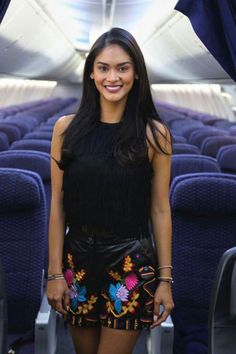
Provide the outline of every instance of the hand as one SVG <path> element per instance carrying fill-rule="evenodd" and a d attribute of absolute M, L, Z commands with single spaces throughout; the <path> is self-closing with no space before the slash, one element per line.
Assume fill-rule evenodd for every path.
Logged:
<path fill-rule="evenodd" d="M 69 297 L 69 290 L 66 282 L 63 278 L 59 280 L 51 280 L 47 282 L 47 295 L 48 301 L 52 308 L 56 311 L 64 315 L 66 315 L 69 309 L 70 298 Z"/>
<path fill-rule="evenodd" d="M 164 282 L 160 282 L 155 292 L 154 299 L 154 304 L 153 323 L 151 327 L 150 326 L 151 329 L 155 327 L 160 325 L 161 323 L 165 321 L 173 309 L 174 307 L 174 302 L 173 304 L 171 285 L 168 283 Z M 160 305 L 163 305 L 164 309 L 164 310 L 161 314 L 160 312 Z"/>

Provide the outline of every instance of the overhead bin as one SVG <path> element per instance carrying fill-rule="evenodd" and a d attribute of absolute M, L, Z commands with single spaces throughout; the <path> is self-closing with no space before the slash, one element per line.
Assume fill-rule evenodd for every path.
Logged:
<path fill-rule="evenodd" d="M 207 49 L 194 32 L 188 19 L 183 15 L 174 11 L 164 25 L 156 28 L 156 30 L 146 43 L 143 44 L 143 50 L 148 68 L 150 69 L 150 75 L 152 83 L 169 82 L 191 82 L 214 81 L 218 82 L 220 81 L 233 82 L 228 75 L 209 52 Z"/>
<path fill-rule="evenodd" d="M 24 77 L 47 79 L 68 80 L 79 81 L 80 77 L 77 71 L 83 61 L 83 57 L 76 51 L 70 41 L 65 35 L 54 23 L 46 12 L 33 0 L 12 0 L 9 6 L 1 25 L 0 36 L 0 53 L 1 51 L 0 62 L 1 72 L 6 75 Z"/>
<path fill-rule="evenodd" d="M 195 33 L 188 18 L 174 9 L 178 0 L 164 0 L 136 1 L 113 0 L 108 2 L 39 0 L 12 0 L 2 22 L 0 32 L 0 49 L 1 53 L 0 62 L 1 72 L 7 75 L 41 79 L 60 80 L 77 83 L 81 82 L 85 56 L 91 45 L 101 32 L 112 27 L 122 27 L 128 30 L 134 35 L 141 47 L 145 57 L 151 83 L 193 83 L 200 82 L 233 83 L 233 81 L 207 49 Z"/>

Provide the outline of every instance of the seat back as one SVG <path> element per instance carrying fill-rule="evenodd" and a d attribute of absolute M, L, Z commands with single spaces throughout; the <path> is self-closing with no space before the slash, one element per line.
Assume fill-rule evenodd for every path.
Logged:
<path fill-rule="evenodd" d="M 31 150 L 8 150 L 0 153 L 0 167 L 5 167 L 16 168 L 25 170 L 29 170 L 39 174 L 42 179 L 44 185 L 46 196 L 48 211 L 49 214 L 50 207 L 51 195 L 51 190 L 50 186 L 51 182 L 50 167 L 50 155 L 44 152 Z"/>
<path fill-rule="evenodd" d="M 192 133 L 189 139 L 189 143 L 198 146 L 200 149 L 204 139 L 211 136 L 222 136 L 226 134 L 225 131 L 218 130 L 215 128 L 206 127 L 204 130 L 199 130 Z"/>
<path fill-rule="evenodd" d="M 1 263 L 0 261 L 0 353 L 4 354 L 6 353 L 7 341 L 7 304 L 6 299 L 5 282 L 5 278 Z"/>
<path fill-rule="evenodd" d="M 179 154 L 200 154 L 200 151 L 198 147 L 194 145 L 182 143 L 173 143 L 173 153 L 174 155 Z"/>
<path fill-rule="evenodd" d="M 236 136 L 236 126 L 234 126 L 230 128 L 229 131 L 231 135 Z"/>
<path fill-rule="evenodd" d="M 202 154 L 209 156 L 216 157 L 219 149 L 223 146 L 234 144 L 236 145 L 236 137 L 228 136 L 220 136 L 222 137 L 216 136 L 211 136 L 213 137 L 208 137 L 202 141 L 201 150 Z"/>
<path fill-rule="evenodd" d="M 173 288 L 175 307 L 172 315 L 175 331 L 175 353 L 207 353 L 207 322 L 212 281 L 220 258 L 224 251 L 235 245 L 236 215 L 236 176 L 220 173 L 197 173 L 178 176 L 172 181 L 170 192 L 170 200 L 172 212 L 173 232 L 173 274 L 175 281 Z"/>
<path fill-rule="evenodd" d="M 233 247 L 225 252 L 222 256 L 219 263 L 214 281 L 212 290 L 209 314 L 209 354 L 234 354 L 236 347 L 236 274 L 236 247 Z"/>
<path fill-rule="evenodd" d="M 222 171 L 227 173 L 231 173 L 236 174 L 236 144 L 234 145 L 229 145 L 221 147 L 218 152 L 216 158 Z"/>
<path fill-rule="evenodd" d="M 10 147 L 10 149 L 13 150 L 33 150 L 40 151 L 48 153 L 50 153 L 51 143 L 49 140 L 30 139 L 29 139 L 21 139 L 23 140 L 15 141 Z"/>
<path fill-rule="evenodd" d="M 1 121 L 0 126 L 0 131 L 4 133 L 8 136 L 9 144 L 13 143 L 12 142 L 21 138 L 21 134 L 19 128 L 18 128 L 15 126 L 8 124 L 2 123 Z"/>
<path fill-rule="evenodd" d="M 173 142 L 176 143 L 187 143 L 187 139 L 185 137 L 177 135 L 173 135 Z"/>
<path fill-rule="evenodd" d="M 171 182 L 176 176 L 190 173 L 205 172 L 220 172 L 220 169 L 216 159 L 206 156 L 198 155 L 184 154 L 181 154 L 177 155 L 173 155 L 172 157 L 171 170 Z"/>
<path fill-rule="evenodd" d="M 44 187 L 46 198 L 46 213 L 47 223 L 49 222 L 49 218 L 51 199 L 51 187 L 50 164 L 50 155 L 47 153 L 39 151 L 21 150 L 8 150 L 0 153 L 0 168 L 3 167 L 14 168 L 32 171 L 39 174 L 42 180 Z M 45 244 L 45 248 L 44 252 L 45 254 L 45 266 L 44 264 L 45 272 L 45 276 L 47 271 L 48 265 L 48 240 L 46 237 Z"/>
<path fill-rule="evenodd" d="M 175 132 L 178 135 L 184 136 L 184 137 L 188 138 L 191 134 L 194 131 L 198 131 L 204 129 L 205 129 L 205 127 L 202 123 L 198 121 L 194 121 L 194 123 L 188 124 L 185 125 L 184 123 L 180 125 L 174 129 L 173 130 L 173 126 L 171 130 L 171 131 Z"/>
<path fill-rule="evenodd" d="M 9 146 L 9 143 L 7 135 L 3 132 L 0 131 L 0 151 L 8 150 Z"/>
<path fill-rule="evenodd" d="M 52 133 L 50 132 L 45 131 L 41 131 L 37 130 L 39 131 L 35 131 L 25 134 L 24 139 L 38 139 L 47 140 L 51 141 L 52 139 Z"/>
<path fill-rule="evenodd" d="M 9 333 L 21 333 L 34 327 L 34 321 L 39 308 L 42 295 L 42 272 L 44 264 L 45 241 L 47 234 L 46 211 L 46 199 L 42 181 L 39 175 L 33 172 L 24 170 L 5 168 L 0 168 L 0 257 L 5 274 L 8 309 Z"/>

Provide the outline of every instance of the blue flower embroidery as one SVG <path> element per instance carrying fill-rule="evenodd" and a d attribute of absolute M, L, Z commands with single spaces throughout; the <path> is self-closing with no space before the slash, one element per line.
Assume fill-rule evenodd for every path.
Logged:
<path fill-rule="evenodd" d="M 122 309 L 122 301 L 127 301 L 128 299 L 128 293 L 129 293 L 126 287 L 119 282 L 116 285 L 110 284 L 109 291 L 110 297 L 113 302 L 114 300 L 114 306 L 117 313 L 121 313 Z"/>
<path fill-rule="evenodd" d="M 85 296 L 86 292 L 86 286 L 81 286 L 78 284 L 74 285 L 72 285 L 71 289 L 70 289 L 71 305 L 71 307 L 74 312 L 77 308 L 79 302 L 83 302 L 87 300 Z"/>

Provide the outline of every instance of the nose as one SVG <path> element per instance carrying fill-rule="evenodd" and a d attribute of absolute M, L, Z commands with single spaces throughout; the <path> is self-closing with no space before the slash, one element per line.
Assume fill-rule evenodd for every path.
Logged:
<path fill-rule="evenodd" d="M 115 82 L 119 80 L 118 74 L 117 74 L 116 70 L 109 70 L 108 76 L 107 77 L 107 81 L 111 82 Z"/>

